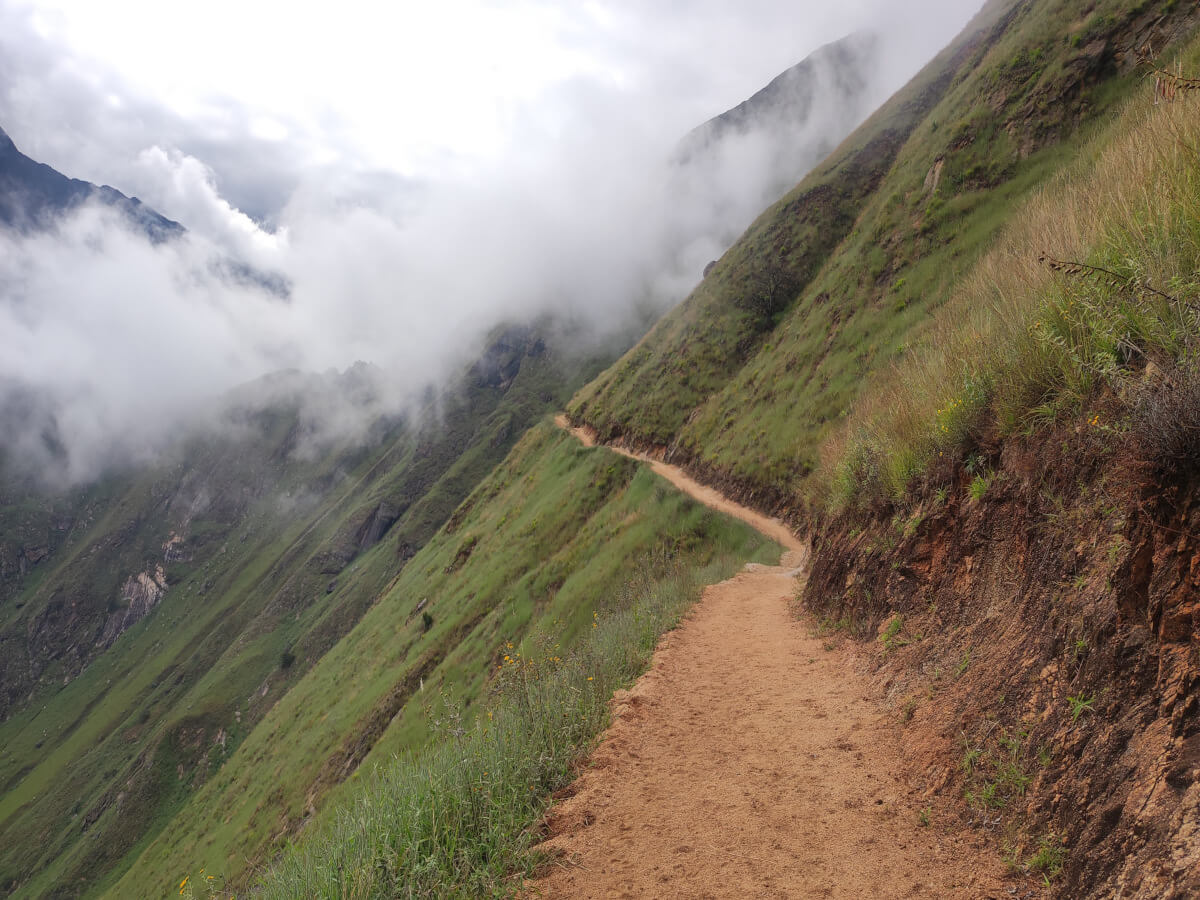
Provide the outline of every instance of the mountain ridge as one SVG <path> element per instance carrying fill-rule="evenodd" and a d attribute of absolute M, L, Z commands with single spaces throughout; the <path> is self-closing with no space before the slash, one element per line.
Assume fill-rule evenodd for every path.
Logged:
<path fill-rule="evenodd" d="M 37 162 L 21 152 L 11 138 L 0 127 L 0 224 L 23 231 L 42 228 L 56 219 L 89 202 L 96 202 L 116 210 L 154 243 L 161 243 L 184 233 L 184 227 L 142 203 L 137 197 L 130 197 L 107 185 L 100 186 L 64 175 L 46 164 Z"/>
<path fill-rule="evenodd" d="M 624 455 L 578 445 L 548 420 L 564 404 L 573 423 L 630 451 L 682 465 L 694 478 L 763 513 L 786 515 L 813 548 L 797 606 L 812 614 L 821 650 L 851 664 L 879 691 L 878 712 L 911 758 L 912 828 L 961 830 L 1013 888 L 1067 897 L 1189 897 L 1200 877 L 1193 835 L 1200 803 L 1197 710 L 1197 516 L 1195 325 L 1195 105 L 1187 96 L 1155 106 L 1136 66 L 1146 42 L 1200 68 L 1199 10 L 1172 2 L 1099 1 L 1082 14 L 1070 0 L 990 0 L 959 38 L 749 226 L 686 300 L 605 371 L 605 352 L 556 370 L 554 340 L 535 328 L 500 329 L 460 380 L 461 397 L 423 443 L 409 420 L 365 446 L 322 449 L 309 464 L 281 464 L 307 435 L 297 409 L 248 408 L 259 444 L 211 449 L 205 474 L 240 459 L 249 471 L 228 492 L 271 498 L 272 510 L 229 522 L 195 513 L 205 480 L 174 470 L 96 498 L 95 537 L 52 547 L 19 539 L 0 546 L 0 577 L 18 583 L 25 620 L 0 596 L 0 639 L 40 611 L 72 609 L 67 565 L 103 540 L 123 567 L 106 574 L 120 616 L 149 604 L 161 559 L 166 590 L 149 612 L 61 690 L 54 660 L 37 692 L 0 727 L 0 887 L 21 896 L 160 893 L 255 890 L 266 896 L 506 895 L 540 864 L 529 852 L 609 714 L 611 690 L 626 687 L 704 584 L 778 555 L 760 536 L 680 495 Z M 77 514 L 53 505 L 17 510 L 0 535 L 50 531 Z M 721 769 L 773 764 L 733 754 Z M 369 372 L 353 370 L 350 386 L 370 395 Z M 1108 231 L 1079 223 L 1109 217 Z"/>

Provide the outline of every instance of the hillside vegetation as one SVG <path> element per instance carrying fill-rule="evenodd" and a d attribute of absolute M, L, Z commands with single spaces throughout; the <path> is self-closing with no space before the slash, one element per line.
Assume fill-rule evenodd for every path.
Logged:
<path fill-rule="evenodd" d="M 830 623 L 864 636 L 887 635 L 878 664 L 903 706 L 914 757 L 950 796 L 957 793 L 977 817 L 997 828 L 1011 871 L 1040 878 L 1060 896 L 1189 897 L 1200 893 L 1200 851 L 1194 839 L 1198 806 L 1197 643 L 1200 638 L 1197 526 L 1200 509 L 1200 207 L 1200 97 L 1186 75 L 1200 67 L 1200 42 L 1193 42 L 1133 96 L 1122 116 L 1011 218 L 1002 241 L 961 281 L 924 342 L 868 387 L 841 433 L 824 448 L 825 470 L 818 474 L 827 518 L 814 535 L 819 547 L 805 600 Z"/>
<path fill-rule="evenodd" d="M 687 301 L 661 321 L 641 343 L 574 398 L 568 412 L 610 439 L 666 447 L 670 458 L 758 503 L 803 517 L 813 502 L 810 476 L 819 465 L 821 443 L 841 426 L 865 383 L 907 352 L 1023 200 L 1084 147 L 1140 79 L 1136 60 L 1145 45 L 1161 51 L 1186 32 L 1196 17 L 1195 7 L 1172 3 L 1097 2 L 1084 13 L 1074 2 L 992 0 L 959 38 L 845 142 L 833 156 L 757 220 Z"/>
<path fill-rule="evenodd" d="M 301 398 L 349 403 L 371 383 L 353 370 L 337 385 L 295 375 L 277 376 L 232 398 L 226 432 L 190 440 L 158 467 L 109 478 L 94 487 L 52 497 L 13 471 L 6 474 L 0 550 L 0 664 L 7 717 L 0 726 L 0 886 L 21 896 L 94 891 L 123 870 L 198 788 L 224 764 L 267 711 L 356 623 L 405 564 L 535 420 L 558 405 L 597 365 L 584 360 L 567 363 L 531 329 L 509 329 L 496 334 L 488 349 L 425 417 L 376 422 L 376 438 L 365 444 L 346 437 L 306 454 L 301 446 L 310 436 Z"/>
<path fill-rule="evenodd" d="M 433 833 L 416 859 L 405 856 L 404 828 L 432 827 L 402 819 L 377 833 L 361 823 L 381 820 L 393 807 L 416 803 L 414 814 L 434 814 L 415 800 L 430 791 L 424 773 L 435 770 L 453 782 L 491 776 L 506 794 L 494 811 L 514 818 L 502 828 L 518 831 L 529 825 L 548 787 L 563 782 L 570 762 L 601 724 L 611 687 L 635 675 L 662 629 L 693 600 L 705 578 L 722 577 L 750 558 L 769 559 L 779 551 L 741 523 L 733 523 L 675 493 L 633 462 L 603 450 L 586 450 L 547 423 L 534 429 L 462 505 L 443 529 L 410 561 L 359 624 L 288 693 L 113 889 L 113 896 L 166 889 L 202 868 L 232 885 L 244 885 L 255 863 L 261 864 L 302 826 L 328 844 L 293 858 L 284 877 L 292 895 L 341 894 L 338 884 L 376 884 L 362 895 L 389 890 L 390 879 L 417 878 L 414 867 L 429 865 L 431 880 L 502 876 L 504 865 L 471 846 L 479 837 L 467 821 L 449 846 Z M 494 770 L 477 764 L 495 749 L 459 747 L 506 658 L 550 668 L 549 720 L 515 725 L 520 746 Z M 368 773 L 400 752 L 403 760 L 368 778 L 369 787 L 336 788 L 360 768 Z M 373 851 L 353 841 L 366 830 L 389 861 L 386 872 L 375 871 Z M 557 680 L 586 686 L 589 694 L 565 708 L 555 705 L 567 688 Z M 519 699 L 506 695 L 497 709 L 501 724 L 519 717 Z M 348 812 L 329 820 L 318 813 L 329 792 Z M 480 771 L 446 770 L 447 759 L 465 752 Z M 356 861 L 341 883 L 331 856 Z M 558 729 L 564 715 L 567 732 L 522 736 L 530 727 Z M 440 738 L 428 755 L 412 757 L 432 736 Z M 553 754 L 543 760 L 536 740 L 551 740 Z M 515 768 L 532 779 L 532 786 L 516 781 Z M 459 723 L 436 730 L 435 719 Z M 462 801 L 439 793 L 439 803 Z M 628 621 L 636 610 L 646 621 Z"/>

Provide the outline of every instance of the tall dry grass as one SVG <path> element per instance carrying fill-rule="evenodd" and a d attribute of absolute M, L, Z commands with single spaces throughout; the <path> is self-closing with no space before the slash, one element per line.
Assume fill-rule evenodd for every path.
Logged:
<path fill-rule="evenodd" d="M 1081 160 L 1046 186 L 1017 213 L 998 244 L 961 283 L 913 351 L 894 366 L 853 409 L 845 428 L 825 445 L 814 500 L 835 509 L 888 497 L 897 498 L 940 455 L 966 453 L 989 426 L 1005 434 L 1032 429 L 1083 410 L 1104 383 L 1116 388 L 1139 373 L 1149 359 L 1168 367 L 1188 366 L 1198 332 L 1196 300 L 1200 293 L 1200 96 L 1182 91 L 1175 102 L 1155 104 L 1148 89 L 1090 146 Z M 1099 266 L 1104 272 L 1051 266 L 1045 258 Z"/>

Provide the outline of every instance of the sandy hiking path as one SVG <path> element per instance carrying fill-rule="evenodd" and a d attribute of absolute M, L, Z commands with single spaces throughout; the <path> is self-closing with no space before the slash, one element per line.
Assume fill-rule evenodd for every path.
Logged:
<path fill-rule="evenodd" d="M 606 445 L 607 450 L 647 463 L 655 473 L 698 501 L 727 515 L 745 522 L 789 551 L 807 554 L 807 545 L 800 541 L 781 520 L 766 516 L 732 501 L 714 489 L 695 480 L 680 468 L 663 462 L 647 454 L 634 452 L 620 446 Z M 572 434 L 587 447 L 597 446 L 596 434 L 591 429 L 572 426 L 563 414 L 555 418 L 556 425 Z"/>
<path fill-rule="evenodd" d="M 844 652 L 831 651 L 789 612 L 803 558 L 801 544 L 790 534 L 781 567 L 752 566 L 726 582 L 709 587 L 682 625 L 662 640 L 647 674 L 630 690 L 613 698 L 614 720 L 582 774 L 549 813 L 546 848 L 558 857 L 543 877 L 528 884 L 530 896 L 585 898 L 831 897 L 836 898 L 1005 898 L 1000 860 L 978 835 L 944 828 L 936 815 L 927 827 L 919 823 L 922 801 L 904 778 L 899 714 L 884 710 Z M 741 518 L 754 517 L 773 530 L 780 523 L 744 509 L 704 487 L 701 500 Z M 686 491 L 692 480 L 673 467 L 649 459 L 656 470 Z"/>

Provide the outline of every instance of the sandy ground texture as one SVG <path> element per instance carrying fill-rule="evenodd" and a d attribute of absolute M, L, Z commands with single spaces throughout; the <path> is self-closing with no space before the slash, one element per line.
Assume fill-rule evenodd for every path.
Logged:
<path fill-rule="evenodd" d="M 557 857 L 541 878 L 527 884 L 530 896 L 585 898 L 829 897 L 834 898 L 1007 898 L 999 856 L 972 832 L 957 832 L 937 820 L 921 825 L 918 795 L 905 780 L 897 712 L 884 710 L 843 652 L 831 651 L 789 612 L 804 559 L 800 542 L 786 533 L 788 550 L 780 567 L 751 566 L 731 580 L 709 587 L 682 626 L 662 639 L 649 672 L 630 690 L 613 697 L 614 721 L 583 772 L 547 816 L 548 838 L 543 847 Z M 773 530 L 779 524 L 703 489 L 702 501 Z M 690 494 L 689 477 L 659 461 L 654 468 Z"/>

